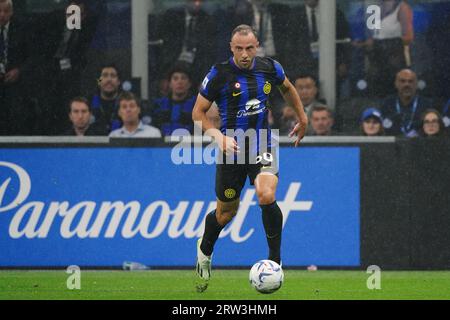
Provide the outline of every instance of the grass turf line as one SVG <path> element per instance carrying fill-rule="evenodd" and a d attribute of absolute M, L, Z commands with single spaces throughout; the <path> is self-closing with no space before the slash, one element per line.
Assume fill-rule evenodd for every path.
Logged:
<path fill-rule="evenodd" d="M 81 290 L 68 290 L 66 284 L 69 275 L 63 270 L 59 271 L 0 271 L 0 299 L 44 299 L 48 300 L 59 299 L 67 300 L 76 299 L 116 299 L 123 300 L 127 299 L 166 300 L 277 300 L 307 300 L 338 299 L 349 300 L 384 299 L 417 300 L 436 299 L 450 299 L 450 271 L 416 272 L 409 271 L 405 272 L 386 271 L 381 273 L 381 290 L 368 290 L 366 284 L 367 280 L 370 275 L 363 271 L 320 271 L 313 272 L 293 270 L 285 270 L 285 282 L 280 290 L 270 295 L 259 294 L 248 283 L 248 270 L 214 270 L 208 290 L 200 294 L 195 291 L 195 275 L 193 271 L 167 270 L 157 270 L 132 272 L 120 271 L 81 271 Z"/>

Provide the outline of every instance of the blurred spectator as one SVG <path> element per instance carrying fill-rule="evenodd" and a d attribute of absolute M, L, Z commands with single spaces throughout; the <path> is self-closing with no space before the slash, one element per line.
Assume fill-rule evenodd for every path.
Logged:
<path fill-rule="evenodd" d="M 106 131 L 100 128 L 94 124 L 90 124 L 92 114 L 92 110 L 88 100 L 83 97 L 76 97 L 71 100 L 69 107 L 69 118 L 72 124 L 72 128 L 66 131 L 63 135 L 68 136 L 99 136 L 106 135 Z"/>
<path fill-rule="evenodd" d="M 296 42 L 301 48 L 298 50 L 303 54 L 298 56 L 291 56 L 291 59 L 298 58 L 298 70 L 303 73 L 313 74 L 318 79 L 319 53 L 319 48 L 318 43 L 321 31 L 320 26 L 321 12 L 320 14 L 319 0 L 305 0 L 305 4 L 293 10 L 295 17 L 296 24 L 292 26 L 298 31 L 298 38 L 291 35 L 289 40 Z M 347 76 L 351 57 L 350 52 L 350 44 L 345 43 L 337 44 L 336 54 L 337 74 L 338 80 L 338 88 Z M 350 27 L 344 14 L 341 10 L 337 9 L 336 16 L 336 36 L 337 40 L 345 40 L 350 38 Z M 297 38 L 297 41 L 292 40 Z"/>
<path fill-rule="evenodd" d="M 443 120 L 445 127 L 447 131 L 450 131 L 450 100 L 449 100 L 444 107 L 443 110 L 442 115 L 443 113 Z"/>
<path fill-rule="evenodd" d="M 311 75 L 300 75 L 295 79 L 294 84 L 304 106 L 305 111 L 310 117 L 312 108 L 316 106 L 324 106 L 324 104 L 318 100 L 319 89 L 317 83 L 317 81 L 315 77 Z"/>
<path fill-rule="evenodd" d="M 68 127 L 66 110 L 63 106 L 67 105 L 72 98 L 79 95 L 81 90 L 81 75 L 87 63 L 86 54 L 96 29 L 97 18 L 88 11 L 87 0 L 70 0 L 67 5 L 76 5 L 80 7 L 81 13 L 81 29 L 71 30 L 67 28 L 66 10 L 58 10 L 46 15 L 37 21 L 35 27 L 34 47 L 36 51 L 33 83 L 34 95 L 38 101 L 40 110 L 38 120 L 41 125 L 38 129 L 40 134 L 57 134 Z"/>
<path fill-rule="evenodd" d="M 309 121 L 311 118 L 311 111 L 315 106 L 319 106 L 326 107 L 323 103 L 318 100 L 318 95 L 319 91 L 316 80 L 314 76 L 307 74 L 299 75 L 294 81 L 294 85 L 299 95 L 304 106 L 304 109 L 307 114 Z M 281 135 L 288 135 L 293 129 L 298 122 L 296 116 L 291 107 L 286 106 L 282 109 L 282 113 L 279 126 Z M 313 134 L 312 126 L 308 126 L 307 134 Z"/>
<path fill-rule="evenodd" d="M 427 109 L 421 116 L 421 127 L 419 131 L 419 136 L 424 137 L 432 137 L 445 136 L 445 128 L 441 114 L 437 110 L 433 109 Z"/>
<path fill-rule="evenodd" d="M 193 135 L 193 130 L 192 111 L 197 97 L 192 92 L 192 82 L 188 70 L 180 66 L 176 66 L 168 73 L 169 91 L 168 96 L 161 98 L 155 100 L 155 105 L 152 118 L 153 118 L 153 124 L 161 130 L 163 136 L 170 136 L 177 129 L 186 129 Z"/>
<path fill-rule="evenodd" d="M 375 108 L 368 108 L 362 113 L 361 120 L 361 124 L 360 126 L 361 134 L 365 136 L 384 136 L 384 129 L 382 125 L 383 120 L 382 116 L 381 111 Z"/>
<path fill-rule="evenodd" d="M 92 103 L 93 118 L 98 126 L 102 127 L 104 131 L 108 133 L 121 127 L 122 123 L 118 115 L 118 99 L 120 92 L 121 79 L 119 69 L 113 64 L 106 64 L 101 69 L 98 81 L 98 85 L 99 93 L 93 96 Z"/>
<path fill-rule="evenodd" d="M 27 59 L 28 55 L 26 32 L 22 24 L 14 18 L 13 3 L 11 0 L 0 0 L 0 109 L 1 113 L 0 122 L 0 135 L 25 135 L 29 133 L 29 128 L 30 110 L 25 110 L 24 88 L 22 82 L 22 69 Z"/>
<path fill-rule="evenodd" d="M 158 38 L 163 40 L 161 68 L 160 72 L 163 78 L 175 63 L 183 63 L 190 68 L 194 85 L 198 85 L 202 80 L 208 69 L 215 61 L 215 40 L 216 30 L 215 23 L 210 15 L 202 8 L 203 4 L 203 0 L 185 0 L 185 6 L 171 8 L 166 11 L 161 18 L 161 22 L 157 29 L 159 33 Z"/>
<path fill-rule="evenodd" d="M 263 56 L 270 57 L 279 61 L 284 67 L 287 74 L 291 74 L 295 69 L 291 68 L 292 56 L 298 56 L 299 52 L 293 51 L 292 43 L 291 39 L 298 30 L 293 28 L 290 16 L 290 8 L 286 5 L 265 0 L 235 0 L 233 5 L 228 8 L 226 26 L 226 37 L 224 43 L 226 42 L 226 47 L 218 54 L 229 54 L 229 36 L 234 28 L 239 25 L 244 24 L 252 26 L 258 36 L 260 46 L 257 53 L 258 56 Z M 221 56 L 220 59 L 225 60 L 228 56 Z"/>
<path fill-rule="evenodd" d="M 412 70 L 404 69 L 399 72 L 396 77 L 395 84 L 398 93 L 385 99 L 382 104 L 383 125 L 387 135 L 413 137 L 417 136 L 420 125 L 420 115 L 427 109 L 432 107 L 432 102 L 430 99 L 417 95 L 417 76 Z"/>
<path fill-rule="evenodd" d="M 383 0 L 378 2 L 381 9 L 381 28 L 374 31 L 373 35 L 367 40 L 367 47 L 370 63 L 370 76 L 374 95 L 381 97 L 394 93 L 392 85 L 398 71 L 411 66 L 411 60 L 409 52 L 409 45 L 414 41 L 413 16 L 413 12 L 411 8 L 405 1 L 397 0 Z"/>
<path fill-rule="evenodd" d="M 118 99 L 119 103 L 119 116 L 123 123 L 123 127 L 115 130 L 111 132 L 109 136 L 115 138 L 119 137 L 126 138 L 158 138 L 162 137 L 160 130 L 154 127 L 147 125 L 143 124 L 140 118 L 141 110 L 140 103 L 136 97 L 132 93 L 128 92 L 123 92 Z"/>
<path fill-rule="evenodd" d="M 328 107 L 324 106 L 314 106 L 311 111 L 310 125 L 312 128 L 312 132 L 307 135 L 318 136 L 330 136 L 335 134 L 332 129 L 334 122 L 334 117 L 332 111 Z"/>

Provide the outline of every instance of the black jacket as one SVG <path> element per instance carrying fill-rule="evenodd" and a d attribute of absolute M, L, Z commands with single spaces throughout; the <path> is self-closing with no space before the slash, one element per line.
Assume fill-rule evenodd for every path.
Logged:
<path fill-rule="evenodd" d="M 16 68 L 22 69 L 27 59 L 29 54 L 27 37 L 27 33 L 24 25 L 16 20 L 12 19 L 10 22 L 8 34 L 8 62 L 6 66 L 6 72 Z"/>
<path fill-rule="evenodd" d="M 421 127 L 421 116 L 425 110 L 433 107 L 433 102 L 431 99 L 418 95 L 416 96 L 417 100 L 416 110 L 414 110 L 415 99 L 407 106 L 400 106 L 400 114 L 397 109 L 397 104 L 399 101 L 398 95 L 391 95 L 384 99 L 381 110 L 383 115 L 383 124 L 387 135 L 398 136 L 402 136 L 406 134 L 402 131 L 402 127 L 418 132 Z M 405 122 L 405 112 L 412 116 L 411 122 Z M 409 124 L 411 128 L 407 128 Z"/>
<path fill-rule="evenodd" d="M 161 71 L 163 76 L 177 61 L 182 51 L 184 39 L 186 31 L 185 21 L 186 17 L 186 11 L 185 7 L 175 7 L 167 10 L 161 18 L 157 30 L 159 39 L 163 40 L 161 60 Z M 215 61 L 215 47 L 216 25 L 212 17 L 207 12 L 200 10 L 198 14 L 198 18 L 195 30 L 195 33 L 198 37 L 198 45 L 192 70 L 194 81 L 200 81 L 206 74 L 211 66 Z"/>
<path fill-rule="evenodd" d="M 297 67 L 300 73 L 315 73 L 310 69 L 316 67 L 313 58 L 310 47 L 311 41 L 308 19 L 305 5 L 304 5 L 293 8 L 291 17 L 292 21 L 292 27 L 296 32 L 296 36 L 291 39 L 295 42 L 295 51 L 300 54 L 299 59 L 296 59 Z M 350 29 L 346 18 L 343 12 L 337 9 L 336 15 L 336 38 L 340 40 L 350 37 Z M 337 66 L 343 63 L 349 65 L 351 57 L 350 52 L 351 49 L 350 44 L 337 44 L 336 54 Z"/>
<path fill-rule="evenodd" d="M 36 58 L 38 66 L 58 66 L 57 62 L 54 57 L 62 41 L 66 27 L 66 16 L 64 11 L 57 10 L 37 18 L 33 25 L 35 35 L 33 41 L 35 53 L 34 56 Z M 78 40 L 72 46 L 68 58 L 70 58 L 73 71 L 79 72 L 87 65 L 86 54 L 94 35 L 97 21 L 96 17 L 88 15 L 82 23 L 81 30 L 75 30 L 78 35 Z"/>

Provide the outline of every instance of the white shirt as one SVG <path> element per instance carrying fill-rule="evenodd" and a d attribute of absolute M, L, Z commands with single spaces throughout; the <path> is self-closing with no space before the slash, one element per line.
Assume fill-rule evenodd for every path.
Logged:
<path fill-rule="evenodd" d="M 385 39 L 402 38 L 402 27 L 398 17 L 401 4 L 398 4 L 397 8 L 392 12 L 381 20 L 381 30 L 374 30 L 374 38 L 380 40 Z"/>
<path fill-rule="evenodd" d="M 135 131 L 131 132 L 130 132 L 124 127 L 115 130 L 110 133 L 109 137 L 116 138 L 120 137 L 123 138 L 161 138 L 162 136 L 160 130 L 152 126 L 146 125 L 141 122 L 140 121 L 139 125 Z"/>

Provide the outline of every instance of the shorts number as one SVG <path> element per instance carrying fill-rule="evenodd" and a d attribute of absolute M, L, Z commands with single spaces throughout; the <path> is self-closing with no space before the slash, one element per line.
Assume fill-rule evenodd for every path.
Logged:
<path fill-rule="evenodd" d="M 256 164 L 258 164 L 262 162 L 263 159 L 265 161 L 263 162 L 269 163 L 273 162 L 273 157 L 271 153 L 264 153 L 261 157 L 261 155 L 256 158 Z"/>

